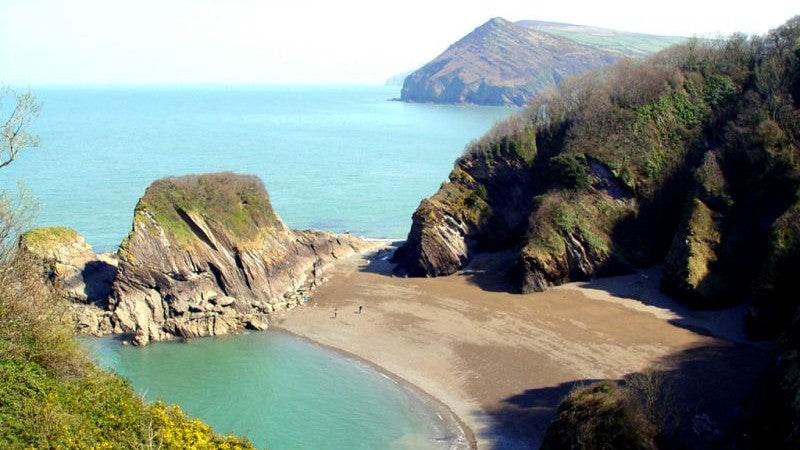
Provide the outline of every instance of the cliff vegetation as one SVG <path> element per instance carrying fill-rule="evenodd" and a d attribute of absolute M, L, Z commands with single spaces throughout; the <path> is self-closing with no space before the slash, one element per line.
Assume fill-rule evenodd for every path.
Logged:
<path fill-rule="evenodd" d="M 510 248 L 517 256 L 507 273 L 513 289 L 522 292 L 541 291 L 553 285 L 661 265 L 661 288 L 691 308 L 710 309 L 747 303 L 747 327 L 752 337 L 777 338 L 782 353 L 758 384 L 740 417 L 736 446 L 744 448 L 797 448 L 800 443 L 800 370 L 798 365 L 800 306 L 796 283 L 800 272 L 800 18 L 795 18 L 764 36 L 735 35 L 721 40 L 691 40 L 641 60 L 623 60 L 605 69 L 569 79 L 532 101 L 525 111 L 503 123 L 469 146 L 441 188 L 417 208 L 407 242 L 394 254 L 398 272 L 426 276 L 447 275 L 466 267 L 477 252 Z M 630 401 L 629 386 L 604 383 L 575 391 L 566 398 L 547 437 L 545 448 L 672 448 L 650 414 L 641 415 L 642 402 Z"/>
<path fill-rule="evenodd" d="M 797 304 L 786 288 L 788 277 L 796 269 L 798 192 L 800 188 L 800 108 L 800 25 L 796 18 L 765 36 L 748 38 L 739 34 L 719 41 L 688 41 L 643 60 L 624 60 L 604 70 L 568 79 L 558 88 L 537 97 L 525 111 L 500 124 L 469 146 L 437 193 L 423 202 L 415 213 L 408 241 L 394 256 L 400 271 L 413 275 L 447 275 L 464 267 L 476 252 L 512 248 L 519 254 L 509 276 L 515 289 L 522 292 L 539 291 L 556 284 L 663 264 L 663 289 L 696 308 L 713 308 L 752 299 L 751 329 L 764 331 L 777 322 L 787 325 Z"/>

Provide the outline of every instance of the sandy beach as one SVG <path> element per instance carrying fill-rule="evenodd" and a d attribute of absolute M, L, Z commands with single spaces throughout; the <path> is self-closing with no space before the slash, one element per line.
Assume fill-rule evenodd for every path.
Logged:
<path fill-rule="evenodd" d="M 537 448 L 561 398 L 575 385 L 605 378 L 617 379 L 653 368 L 680 386 L 679 400 L 693 405 L 692 413 L 709 417 L 710 435 L 734 421 L 739 399 L 770 358 L 768 348 L 748 342 L 742 331 L 743 308 L 714 312 L 692 312 L 676 304 L 658 291 L 658 270 L 561 286 L 542 293 L 520 295 L 506 293 L 503 278 L 497 272 L 505 257 L 499 253 L 477 259 L 463 272 L 449 277 L 416 279 L 390 276 L 392 265 L 385 259 L 393 250 L 388 246 L 377 251 L 338 262 L 327 271 L 328 282 L 317 289 L 309 303 L 278 318 L 273 326 L 358 357 L 415 386 L 445 405 L 464 423 L 473 445 L 479 448 Z M 714 372 L 713 389 L 703 378 Z"/>

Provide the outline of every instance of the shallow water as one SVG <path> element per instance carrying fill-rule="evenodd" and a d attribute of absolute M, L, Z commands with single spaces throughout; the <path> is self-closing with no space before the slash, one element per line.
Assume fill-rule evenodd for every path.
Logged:
<path fill-rule="evenodd" d="M 101 366 L 115 371 L 131 381 L 135 389 L 151 400 L 159 399 L 178 404 L 187 412 L 208 422 L 219 432 L 245 435 L 259 447 L 268 446 L 271 450 L 309 448 L 418 449 L 439 449 L 463 447 L 465 441 L 451 421 L 443 420 L 435 408 L 407 386 L 396 382 L 367 365 L 304 340 L 281 332 L 270 331 L 223 337 L 195 339 L 187 343 L 167 342 L 140 348 L 125 346 L 113 338 L 87 339 L 85 343 Z"/>
<path fill-rule="evenodd" d="M 496 120 L 506 117 L 514 110 L 505 108 L 409 104 L 387 100 L 398 95 L 397 87 L 371 86 L 259 86 L 247 87 L 33 88 L 45 105 L 34 127 L 43 140 L 40 148 L 24 152 L 17 162 L 0 172 L 0 189 L 12 188 L 21 177 L 41 203 L 39 225 L 63 225 L 75 228 L 100 252 L 115 249 L 130 230 L 134 205 L 152 180 L 163 176 L 225 170 L 258 175 L 264 181 L 276 211 L 290 227 L 322 229 L 385 238 L 404 238 L 410 226 L 411 215 L 421 199 L 432 194 L 445 179 L 453 163 L 469 141 L 484 134 Z"/>

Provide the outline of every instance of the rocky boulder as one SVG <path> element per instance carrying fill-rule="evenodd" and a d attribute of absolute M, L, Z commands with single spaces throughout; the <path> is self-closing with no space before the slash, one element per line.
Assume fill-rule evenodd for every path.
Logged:
<path fill-rule="evenodd" d="M 116 275 L 118 262 L 114 254 L 96 254 L 82 236 L 72 229 L 64 227 L 42 227 L 29 230 L 20 237 L 18 248 L 18 257 L 29 258 L 41 269 L 44 277 L 55 286 L 62 297 L 70 302 L 76 325 L 76 331 L 84 334 L 101 335 L 111 332 L 111 315 L 106 309 L 112 283 Z"/>
<path fill-rule="evenodd" d="M 329 262 L 366 250 L 375 244 L 355 237 L 324 232 L 289 230 L 273 210 L 266 189 L 257 177 L 229 173 L 165 178 L 154 182 L 145 192 L 135 210 L 132 231 L 119 248 L 120 264 L 111 300 L 118 331 L 133 334 L 133 343 L 143 345 L 149 342 L 177 337 L 192 337 L 224 334 L 245 328 L 265 329 L 271 313 L 292 308 L 304 300 L 308 291 L 324 281 L 323 272 Z"/>

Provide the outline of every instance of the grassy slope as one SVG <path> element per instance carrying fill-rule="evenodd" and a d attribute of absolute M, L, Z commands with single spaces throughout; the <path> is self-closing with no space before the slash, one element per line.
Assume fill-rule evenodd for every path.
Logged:
<path fill-rule="evenodd" d="M 625 32 L 585 26 L 554 23 L 531 21 L 521 21 L 521 25 L 567 38 L 582 44 L 608 51 L 616 52 L 628 57 L 642 57 L 662 50 L 670 46 L 683 42 L 688 38 L 673 36 L 664 36 Z"/>

